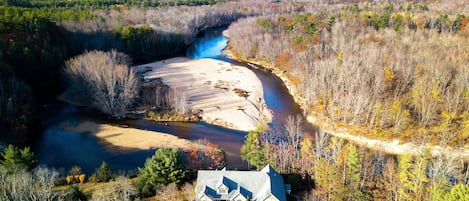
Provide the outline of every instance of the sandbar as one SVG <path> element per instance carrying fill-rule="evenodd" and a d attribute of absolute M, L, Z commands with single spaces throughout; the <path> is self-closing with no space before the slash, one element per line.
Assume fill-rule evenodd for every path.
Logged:
<path fill-rule="evenodd" d="M 142 150 L 148 150 L 160 148 L 178 148 L 186 150 L 190 147 L 198 147 L 199 145 L 188 140 L 169 134 L 132 128 L 126 128 L 105 124 L 100 124 L 88 121 L 84 121 L 76 125 L 63 125 L 63 128 L 68 131 L 93 135 L 99 139 L 98 143 L 102 144 L 107 151 L 114 152 L 128 152 Z"/>
<path fill-rule="evenodd" d="M 218 60 L 206 58 L 200 59 L 193 59 L 182 57 L 176 57 L 142 65 L 136 66 L 133 68 L 142 75 L 145 80 L 161 78 L 163 83 L 176 90 L 183 92 L 188 98 L 189 107 L 194 111 L 201 111 L 202 121 L 212 124 L 243 131 L 247 131 L 255 129 L 260 124 L 272 121 L 272 113 L 267 107 L 264 100 L 262 83 L 253 71 L 245 67 Z M 239 91 L 247 92 L 245 97 L 239 95 Z"/>

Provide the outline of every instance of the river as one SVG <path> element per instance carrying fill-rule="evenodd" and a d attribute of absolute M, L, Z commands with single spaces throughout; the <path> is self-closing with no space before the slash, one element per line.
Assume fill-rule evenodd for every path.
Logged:
<path fill-rule="evenodd" d="M 75 133 L 66 131 L 62 128 L 62 124 L 75 124 L 82 121 L 92 121 L 100 123 L 109 123 L 113 121 L 102 116 L 97 118 L 95 113 L 79 107 L 60 102 L 43 106 L 41 114 L 41 122 L 38 130 L 38 134 L 32 141 L 31 145 L 40 165 L 45 165 L 66 171 L 75 165 L 81 167 L 84 173 L 92 173 L 98 168 L 102 161 L 106 161 L 113 171 L 133 171 L 138 167 L 142 167 L 146 158 L 151 157 L 155 150 L 138 151 L 121 153 L 112 153 L 105 150 L 96 137 L 85 133 Z M 156 123 L 144 120 L 125 120 L 121 123 L 131 127 L 168 133 L 190 140 L 194 140 L 206 138 L 210 141 L 219 145 L 226 151 L 228 162 L 227 166 L 231 169 L 238 168 L 245 168 L 247 164 L 241 160 L 239 154 L 246 132 L 237 131 L 207 124 L 203 122 L 195 123 Z M 270 127 L 274 130 L 281 130 L 284 119 L 289 115 L 301 113 L 301 109 L 294 101 L 280 79 L 270 73 L 255 69 L 252 69 L 263 84 L 265 101 L 268 108 L 272 110 L 274 119 Z M 248 67 L 247 65 L 227 58 L 221 53 L 227 44 L 227 39 L 222 36 L 223 29 L 208 29 L 194 43 L 187 51 L 187 56 L 194 58 L 212 58 L 225 61 Z"/>

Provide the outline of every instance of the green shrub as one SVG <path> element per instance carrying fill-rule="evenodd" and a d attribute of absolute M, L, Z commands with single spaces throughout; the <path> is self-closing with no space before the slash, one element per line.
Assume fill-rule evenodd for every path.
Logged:
<path fill-rule="evenodd" d="M 270 29 L 269 30 L 273 29 L 273 24 L 267 19 L 257 19 L 256 22 L 257 24 L 266 29 Z"/>

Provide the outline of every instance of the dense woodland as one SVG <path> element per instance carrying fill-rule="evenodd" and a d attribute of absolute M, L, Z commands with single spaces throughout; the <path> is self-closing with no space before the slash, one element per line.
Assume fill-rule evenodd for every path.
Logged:
<path fill-rule="evenodd" d="M 305 6 L 304 12 L 282 15 L 272 15 L 241 19 L 231 25 L 228 31 L 229 45 L 235 56 L 250 61 L 259 61 L 282 70 L 304 101 L 305 114 L 325 119 L 336 127 L 346 127 L 352 134 L 387 140 L 397 139 L 418 144 L 467 148 L 468 138 L 468 73 L 469 53 L 468 4 L 457 1 L 451 3 L 367 3 L 330 6 Z M 315 188 L 305 196 L 305 200 L 465 200 L 469 194 L 467 164 L 456 156 L 444 156 L 432 157 L 429 149 L 415 155 L 391 156 L 375 151 L 361 149 L 350 143 L 330 136 L 323 131 L 313 134 L 304 134 L 301 117 L 290 117 L 285 124 L 286 133 L 281 134 L 269 132 L 254 131 L 249 134 L 241 151 L 243 159 L 260 168 L 267 163 L 273 164 L 280 172 L 298 174 L 298 179 L 290 178 L 293 184 L 299 179 Z M 298 183 L 292 186 L 308 186 Z"/>
<path fill-rule="evenodd" d="M 469 5 L 463 1 L 437 2 L 373 1 L 361 3 L 335 2 L 255 1 L 163 0 L 134 1 L 94 0 L 87 1 L 69 0 L 24 1 L 2 0 L 0 5 L 0 132 L 2 137 L 27 133 L 39 104 L 55 99 L 58 95 L 72 103 L 91 107 L 116 118 L 124 118 L 127 110 L 139 104 L 141 94 L 132 90 L 138 82 L 135 74 L 128 69 L 130 65 L 181 54 L 202 29 L 229 24 L 230 49 L 240 58 L 262 60 L 283 71 L 305 101 L 306 114 L 325 118 L 336 127 L 344 127 L 354 134 L 387 140 L 392 139 L 446 147 L 467 147 L 469 131 L 469 16 Z M 304 118 L 300 115 L 287 118 L 282 134 L 275 130 L 265 131 L 261 128 L 248 133 L 240 156 L 255 168 L 269 163 L 285 176 L 286 183 L 292 183 L 294 193 L 308 200 L 469 200 L 469 172 L 466 162 L 455 156 L 444 155 L 433 158 L 427 150 L 415 155 L 391 156 L 377 151 L 366 150 L 346 141 L 332 137 L 319 129 L 317 133 L 305 133 Z M 133 174 L 125 175 L 112 172 L 104 161 L 93 175 L 84 175 L 77 165 L 67 173 L 36 166 L 34 155 L 28 148 L 9 146 L 0 154 L 0 199 L 19 200 L 133 200 L 151 196 L 157 200 L 190 200 L 194 189 L 188 181 L 194 178 L 195 170 L 222 168 L 225 164 L 225 155 L 221 148 L 207 141 L 198 143 L 207 148 L 192 147 L 186 151 L 160 149 Z"/>
<path fill-rule="evenodd" d="M 302 116 L 290 116 L 284 124 L 286 132 L 280 134 L 273 131 L 265 132 L 260 128 L 249 133 L 241 150 L 241 157 L 255 167 L 262 167 L 267 164 L 271 165 L 277 170 L 284 175 L 285 182 L 292 184 L 292 190 L 296 193 L 301 193 L 303 199 L 307 201 L 328 200 L 435 200 L 441 201 L 452 200 L 465 200 L 469 198 L 469 173 L 466 162 L 456 156 L 446 155 L 432 157 L 428 148 L 414 156 L 408 155 L 392 156 L 379 151 L 365 149 L 339 138 L 333 137 L 322 130 L 313 134 L 306 134 Z"/>
<path fill-rule="evenodd" d="M 326 117 L 337 126 L 349 127 L 354 134 L 367 135 L 384 139 L 396 138 L 405 142 L 412 141 L 436 143 L 443 142 L 453 147 L 465 146 L 468 142 L 469 102 L 469 65 L 469 33 L 467 4 L 456 1 L 447 9 L 448 4 L 391 3 L 377 4 L 366 3 L 326 7 L 322 8 L 313 6 L 304 12 L 294 14 L 265 16 L 242 19 L 231 25 L 229 29 L 230 46 L 238 56 L 247 59 L 254 58 L 266 61 L 285 72 L 304 100 L 305 113 Z M 452 12 L 442 14 L 444 8 Z"/>

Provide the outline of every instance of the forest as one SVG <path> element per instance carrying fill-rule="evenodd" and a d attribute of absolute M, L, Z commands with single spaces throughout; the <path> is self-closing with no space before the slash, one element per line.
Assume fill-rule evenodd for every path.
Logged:
<path fill-rule="evenodd" d="M 350 134 L 387 141 L 396 140 L 401 143 L 410 142 L 429 147 L 414 155 L 389 156 L 379 151 L 357 147 L 349 142 L 333 137 L 323 130 L 313 134 L 304 134 L 301 117 L 291 117 L 285 124 L 286 132 L 280 141 L 275 133 L 250 132 L 241 151 L 243 158 L 259 168 L 266 163 L 272 164 L 283 173 L 297 173 L 301 178 L 314 180 L 314 189 L 305 196 L 305 200 L 467 200 L 467 160 L 454 155 L 442 155 L 434 157 L 431 153 L 431 146 L 467 149 L 468 136 L 468 90 L 469 37 L 467 4 L 453 0 L 453 3 L 427 3 L 398 2 L 348 4 L 306 7 L 304 12 L 260 16 L 241 19 L 229 26 L 228 33 L 230 49 L 236 58 L 257 63 L 279 70 L 288 80 L 301 99 L 305 114 L 332 124 L 332 128 L 346 128 Z"/>
<path fill-rule="evenodd" d="M 37 110 L 44 104 L 57 98 L 96 109 L 113 118 L 125 118 L 127 111 L 145 102 L 132 90 L 138 82 L 135 74 L 128 68 L 132 65 L 184 54 L 185 50 L 203 29 L 228 25 L 229 49 L 239 60 L 258 62 L 283 72 L 300 97 L 304 115 L 290 116 L 284 123 L 284 133 L 261 127 L 248 133 L 240 155 L 254 169 L 269 163 L 284 176 L 286 183 L 292 184 L 294 193 L 305 200 L 469 200 L 469 169 L 466 159 L 451 155 L 432 156 L 430 146 L 467 149 L 469 141 L 469 6 L 465 1 L 298 1 L 136 0 L 117 1 L 113 0 L 0 0 L 0 139 L 4 141 L 28 138 L 33 134 L 29 130 L 38 118 Z M 115 170 L 111 171 L 104 161 L 94 174 L 85 176 L 78 165 L 65 173 L 38 165 L 34 155 L 27 147 L 8 146 L 2 151 L 0 159 L 0 198 L 10 200 L 135 200 L 151 197 L 157 200 L 191 200 L 192 183 L 197 169 L 216 169 L 225 166 L 224 150 L 211 142 L 199 142 L 209 148 L 202 152 L 193 147 L 189 150 L 159 149 L 134 174 L 123 174 Z M 323 120 L 336 128 L 346 128 L 350 134 L 387 141 L 412 142 L 429 148 L 415 155 L 389 155 L 380 150 L 370 150 L 333 136 L 319 128 L 313 133 L 305 132 L 307 123 L 304 116 L 313 116 Z M 114 94 L 114 88 L 124 89 Z M 103 76 L 93 77 L 97 71 Z"/>
<path fill-rule="evenodd" d="M 431 143 L 445 142 L 444 146 L 460 147 L 466 145 L 469 136 L 468 129 L 469 84 L 468 79 L 468 21 L 467 10 L 458 12 L 457 3 L 448 9 L 450 13 L 441 14 L 440 7 L 409 3 L 373 5 L 368 3 L 323 8 L 313 7 L 305 13 L 265 16 L 241 19 L 229 27 L 230 48 L 241 58 L 262 60 L 284 72 L 303 100 L 303 106 L 307 113 L 326 118 L 338 127 L 348 127 L 355 134 L 384 139 L 398 139 L 404 142 L 414 141 Z"/>

